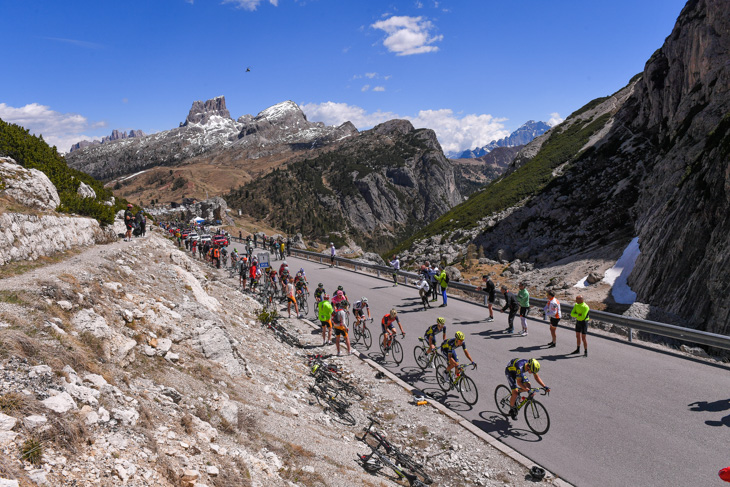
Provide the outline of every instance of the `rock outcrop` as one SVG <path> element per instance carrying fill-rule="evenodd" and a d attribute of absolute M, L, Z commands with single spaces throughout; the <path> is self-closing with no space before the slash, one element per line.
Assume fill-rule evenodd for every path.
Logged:
<path fill-rule="evenodd" d="M 59 195 L 54 185 L 44 173 L 36 169 L 27 169 L 19 165 L 11 158 L 1 157 L 0 162 L 0 193 L 9 196 L 24 206 L 45 210 L 55 210 L 60 203 Z"/>
<path fill-rule="evenodd" d="M 507 137 L 497 140 L 491 142 L 485 146 L 471 150 L 464 151 L 455 157 L 465 159 L 482 157 L 499 147 L 515 147 L 524 145 L 532 141 L 532 140 L 548 131 L 551 127 L 546 122 L 530 120 L 513 132 Z"/>
<path fill-rule="evenodd" d="M 226 107 L 225 101 L 225 97 L 220 96 L 213 99 L 205 101 L 196 101 L 194 102 L 184 123 L 181 123 L 181 126 L 186 126 L 189 124 L 206 124 L 215 116 L 226 119 L 231 119 L 230 113 Z"/>
<path fill-rule="evenodd" d="M 72 145 L 69 151 L 70 152 L 90 146 L 99 145 L 129 138 L 142 137 L 146 135 L 142 130 L 131 130 L 127 133 L 126 131 L 120 131 L 115 129 L 109 136 L 105 136 L 100 140 L 94 140 L 90 141 L 84 140 Z"/>

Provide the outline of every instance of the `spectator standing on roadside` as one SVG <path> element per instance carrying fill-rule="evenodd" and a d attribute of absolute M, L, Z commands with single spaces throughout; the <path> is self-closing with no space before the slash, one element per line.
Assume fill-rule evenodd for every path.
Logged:
<path fill-rule="evenodd" d="M 330 266 L 331 268 L 334 267 L 336 252 L 336 250 L 333 242 L 331 242 L 330 245 L 330 254 L 331 262 Z"/>
<path fill-rule="evenodd" d="M 584 356 L 588 357 L 587 346 L 587 327 L 589 319 L 589 314 L 590 308 L 584 301 L 582 296 L 578 295 L 576 298 L 576 302 L 571 312 L 571 317 L 576 318 L 576 326 L 575 326 L 577 346 L 576 350 L 571 353 L 575 354 L 579 354 L 581 341 L 582 340 L 584 348 Z"/>
<path fill-rule="evenodd" d="M 487 304 L 489 315 L 487 322 L 494 322 L 493 311 L 493 304 L 496 298 L 496 288 L 494 284 L 489 275 L 485 275 L 481 276 L 484 283 L 483 287 L 478 287 L 476 291 L 484 291 L 487 295 Z"/>
<path fill-rule="evenodd" d="M 397 278 L 400 267 L 400 262 L 397 256 L 395 254 L 389 264 L 393 269 L 393 273 L 392 275 L 394 283 L 394 287 L 398 285 Z"/>
<path fill-rule="evenodd" d="M 419 295 L 421 298 L 423 306 L 423 310 L 425 311 L 429 308 L 432 308 L 428 300 L 429 295 L 430 291 L 430 287 L 428 282 L 427 277 L 421 274 L 418 281 L 416 285 L 419 291 Z"/>
<path fill-rule="evenodd" d="M 318 317 L 320 321 L 322 329 L 322 337 L 323 341 L 322 345 L 325 345 L 331 341 L 332 330 L 331 317 L 334 309 L 329 301 L 330 298 L 328 294 L 324 294 L 323 298 L 318 304 Z"/>
<path fill-rule="evenodd" d="M 519 289 L 517 297 L 518 304 L 520 305 L 519 315 L 520 315 L 522 330 L 519 336 L 527 336 L 528 332 L 527 327 L 527 316 L 529 312 L 529 292 L 526 288 L 526 284 L 522 281 L 519 285 Z"/>
<path fill-rule="evenodd" d="M 291 239 L 288 235 L 286 241 L 286 250 L 287 256 L 291 256 Z"/>
<path fill-rule="evenodd" d="M 556 329 L 561 317 L 561 311 L 560 304 L 552 290 L 547 290 L 548 302 L 543 310 L 546 318 L 549 319 L 550 325 L 550 330 L 552 341 L 547 344 L 548 348 L 552 348 L 556 346 Z"/>
<path fill-rule="evenodd" d="M 508 327 L 505 331 L 508 333 L 514 333 L 514 319 L 517 314 L 519 310 L 519 305 L 517 300 L 514 294 L 508 290 L 507 286 L 502 286 L 501 289 L 505 299 L 505 305 L 501 311 L 506 313 L 509 309 L 508 322 Z"/>
<path fill-rule="evenodd" d="M 430 264 L 427 262 L 429 278 L 429 282 L 431 289 L 432 297 L 431 302 L 437 301 L 438 285 L 436 278 L 438 274 L 438 267 L 434 264 Z"/>
<path fill-rule="evenodd" d="M 127 209 L 124 214 L 124 219 L 126 228 L 126 232 L 124 241 L 131 241 L 132 234 L 132 230 L 134 225 L 134 216 L 132 210 L 132 204 L 128 204 Z"/>
<path fill-rule="evenodd" d="M 288 317 L 291 318 L 291 305 L 294 305 L 295 312 L 297 317 L 299 317 L 299 313 L 298 306 L 296 299 L 296 291 L 294 283 L 290 279 L 286 285 L 287 303 L 287 307 Z"/>
<path fill-rule="evenodd" d="M 447 307 L 447 296 L 448 278 L 445 267 L 436 277 L 436 279 L 441 289 L 443 303 L 439 307 Z"/>
<path fill-rule="evenodd" d="M 255 248 L 257 244 L 257 235 L 258 234 L 254 233 L 253 238 L 253 247 Z"/>

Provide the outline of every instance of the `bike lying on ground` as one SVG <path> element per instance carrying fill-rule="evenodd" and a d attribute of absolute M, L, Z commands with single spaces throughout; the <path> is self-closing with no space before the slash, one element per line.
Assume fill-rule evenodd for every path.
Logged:
<path fill-rule="evenodd" d="M 420 487 L 431 484 L 432 480 L 425 471 L 423 465 L 417 462 L 410 456 L 400 451 L 379 433 L 371 428 L 375 424 L 380 424 L 376 419 L 369 417 L 370 422 L 362 437 L 355 438 L 366 444 L 371 450 L 370 454 L 359 456 L 358 461 L 366 471 L 373 474 L 378 472 L 385 466 L 391 468 L 400 479 L 406 479 L 411 487 Z M 373 439 L 369 443 L 368 438 Z"/>
<path fill-rule="evenodd" d="M 353 325 L 353 333 L 354 339 L 353 344 L 358 342 L 361 338 L 368 351 L 372 344 L 372 335 L 369 329 L 365 324 L 367 321 L 372 322 L 374 318 L 369 318 L 367 319 L 363 318 L 355 321 Z"/>
<path fill-rule="evenodd" d="M 353 384 L 343 378 L 335 364 L 329 364 L 320 359 L 313 359 L 309 361 L 312 365 L 311 372 L 317 383 L 326 383 L 337 391 L 345 394 L 354 399 L 361 400 L 366 396 Z"/>
<path fill-rule="evenodd" d="M 321 382 L 316 382 L 309 389 L 311 393 L 315 396 L 319 404 L 323 407 L 325 411 L 332 415 L 343 424 L 353 426 L 356 424 L 356 420 L 349 411 L 350 403 L 340 396 L 340 392 L 328 384 Z"/>
<path fill-rule="evenodd" d="M 422 345 L 415 346 L 413 354 L 416 362 L 421 369 L 424 370 L 428 368 L 435 368 L 439 365 L 446 366 L 446 358 L 440 353 L 438 348 L 431 350 L 429 344 L 422 336 L 418 338 Z"/>
<path fill-rule="evenodd" d="M 538 389 L 534 388 L 529 391 L 528 396 L 522 397 L 518 396 L 518 400 L 515 404 L 516 410 L 524 409 L 524 416 L 528 426 L 536 435 L 543 435 L 548 431 L 550 426 L 550 419 L 547 410 L 542 403 L 534 399 L 534 395 L 541 390 L 543 395 L 549 394 L 546 389 Z M 510 401 L 512 393 L 508 387 L 502 384 L 495 389 L 495 401 L 499 412 L 506 416 L 509 416 L 510 408 Z"/>
<path fill-rule="evenodd" d="M 462 398 L 466 404 L 472 406 L 478 401 L 478 390 L 474 381 L 467 376 L 465 369 L 469 367 L 476 370 L 476 364 L 466 365 L 459 365 L 455 368 L 458 369 L 458 373 L 455 377 L 453 369 L 447 373 L 446 366 L 441 364 L 436 367 L 436 376 L 439 387 L 446 393 L 455 388 L 458 390 Z"/>

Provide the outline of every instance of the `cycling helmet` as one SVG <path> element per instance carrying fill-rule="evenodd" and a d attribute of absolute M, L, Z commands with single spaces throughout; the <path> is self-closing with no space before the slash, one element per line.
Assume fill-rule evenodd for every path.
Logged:
<path fill-rule="evenodd" d="M 340 290 L 339 289 L 336 293 L 336 294 L 338 297 L 342 297 L 344 295 L 342 291 Z"/>
<path fill-rule="evenodd" d="M 396 317 L 397 315 L 397 311 L 395 309 L 391 309 L 390 312 L 390 316 L 392 317 Z"/>
<path fill-rule="evenodd" d="M 305 273 L 304 269 L 302 268 L 300 268 L 299 272 L 303 274 Z"/>
<path fill-rule="evenodd" d="M 527 364 L 532 372 L 532 373 L 536 373 L 540 371 L 540 366 L 539 362 L 535 359 L 534 358 L 529 360 Z"/>
<path fill-rule="evenodd" d="M 367 298 L 363 296 L 361 299 L 362 303 L 368 303 L 368 299 Z"/>
<path fill-rule="evenodd" d="M 437 324 L 445 324 L 445 318 L 441 317 L 437 318 Z"/>
<path fill-rule="evenodd" d="M 330 246 L 333 246 L 334 245 L 333 242 L 330 242 Z"/>
<path fill-rule="evenodd" d="M 459 331 L 457 331 L 455 335 L 455 338 L 458 340 L 462 340 L 462 342 L 465 338 L 465 336 L 463 332 Z"/>
<path fill-rule="evenodd" d="M 323 299 L 325 300 L 329 300 L 330 298 L 329 294 L 324 294 Z"/>
<path fill-rule="evenodd" d="M 318 287 L 321 288 L 323 288 L 323 283 L 319 282 L 321 283 L 318 283 Z"/>
<path fill-rule="evenodd" d="M 339 285 L 337 289 L 339 291 L 344 291 L 344 289 L 342 285 Z"/>

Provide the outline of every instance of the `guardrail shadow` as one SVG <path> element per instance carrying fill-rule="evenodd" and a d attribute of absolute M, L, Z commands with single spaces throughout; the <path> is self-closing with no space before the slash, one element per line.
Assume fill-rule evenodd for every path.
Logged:
<path fill-rule="evenodd" d="M 688 404 L 690 411 L 699 412 L 721 412 L 730 410 L 730 399 L 724 399 L 722 400 L 714 401 L 710 402 L 706 401 L 698 401 Z M 717 427 L 722 426 L 730 427 L 730 414 L 717 421 L 713 420 L 705 420 L 705 425 Z"/>

